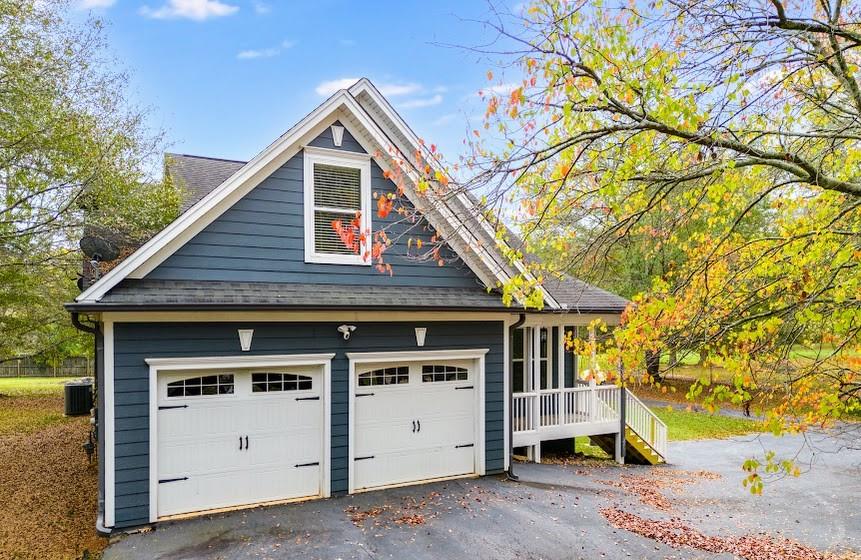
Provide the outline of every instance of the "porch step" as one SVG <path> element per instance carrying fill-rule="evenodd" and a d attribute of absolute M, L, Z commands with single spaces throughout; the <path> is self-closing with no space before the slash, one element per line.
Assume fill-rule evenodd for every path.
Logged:
<path fill-rule="evenodd" d="M 656 465 L 665 462 L 663 458 L 645 441 L 640 438 L 631 428 L 626 427 L 626 435 L 625 462 L 631 464 Z M 615 455 L 615 434 L 603 434 L 589 436 L 590 440 L 604 451 L 611 456 Z"/>

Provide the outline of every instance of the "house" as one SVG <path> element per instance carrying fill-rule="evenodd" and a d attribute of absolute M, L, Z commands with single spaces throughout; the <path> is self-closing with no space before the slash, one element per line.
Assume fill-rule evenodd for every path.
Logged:
<path fill-rule="evenodd" d="M 368 80 L 364 80 L 335 94 L 247 163 L 179 155 L 168 157 L 168 171 L 184 182 L 191 200 L 180 217 L 87 288 L 67 307 L 77 325 L 93 330 L 97 348 L 98 442 L 100 461 L 100 530 L 106 532 L 212 510 L 330 496 L 454 477 L 499 474 L 509 469 L 512 446 L 526 447 L 533 460 L 540 460 L 540 442 L 584 435 L 594 436 L 622 459 L 624 431 L 654 461 L 665 454 L 666 432 L 646 407 L 616 387 L 577 384 L 576 362 L 562 349 L 565 331 L 600 318 L 613 325 L 626 305 L 626 300 L 569 277 L 542 285 L 543 311 L 504 306 L 495 287 L 519 271 L 496 246 L 492 230 L 469 198 L 454 195 L 432 204 L 416 192 L 415 177 L 405 174 L 404 196 L 421 217 L 420 226 L 372 211 L 373 196 L 393 192 L 391 149 L 410 155 L 422 148 L 415 135 Z M 392 237 L 408 226 L 416 239 L 442 236 L 445 265 L 409 257 L 409 243 L 396 243 L 385 252 L 393 274 L 383 274 L 343 243 L 330 224 L 358 213 L 375 230 L 386 227 Z M 623 431 L 619 412 L 628 409 L 628 428 Z"/>

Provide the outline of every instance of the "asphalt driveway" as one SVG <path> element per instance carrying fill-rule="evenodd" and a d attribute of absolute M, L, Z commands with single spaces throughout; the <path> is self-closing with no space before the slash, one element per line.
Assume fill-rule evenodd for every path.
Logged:
<path fill-rule="evenodd" d="M 497 477 L 430 484 L 305 503 L 243 511 L 163 524 L 149 532 L 127 535 L 106 550 L 104 560 L 292 558 L 348 559 L 383 558 L 406 559 L 533 559 L 732 558 L 732 554 L 720 554 L 682 546 L 673 547 L 657 539 L 612 526 L 607 511 L 626 512 L 647 520 L 685 522 L 683 533 L 729 536 L 752 535 L 764 531 L 778 539 L 787 538 L 818 550 L 844 551 L 861 549 L 861 452 L 826 453 L 839 445 L 827 438 L 803 449 L 801 438 L 754 437 L 671 444 L 673 466 L 660 468 L 568 465 L 516 465 L 522 481 L 514 483 Z M 767 486 L 764 496 L 752 497 L 742 487 L 741 457 L 762 451 L 763 447 L 798 456 L 813 469 L 800 478 L 784 479 Z"/>

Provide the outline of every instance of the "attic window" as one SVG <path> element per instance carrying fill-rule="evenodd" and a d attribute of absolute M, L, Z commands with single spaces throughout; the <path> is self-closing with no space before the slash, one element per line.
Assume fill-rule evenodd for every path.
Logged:
<path fill-rule="evenodd" d="M 362 259 L 366 248 L 361 242 L 361 235 L 370 231 L 371 224 L 370 209 L 370 158 L 365 154 L 320 148 L 304 147 L 305 257 L 306 262 L 341 264 L 370 265 L 370 260 Z M 333 223 L 338 223 L 349 235 L 342 238 L 335 229 Z"/>

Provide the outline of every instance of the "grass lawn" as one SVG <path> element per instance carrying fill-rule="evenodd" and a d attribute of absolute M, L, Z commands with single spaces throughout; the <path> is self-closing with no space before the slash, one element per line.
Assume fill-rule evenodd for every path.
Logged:
<path fill-rule="evenodd" d="M 0 378 L 0 395 L 13 396 L 27 396 L 48 395 L 61 396 L 63 393 L 63 383 L 78 378 L 58 377 L 17 377 L 15 378 Z"/>
<path fill-rule="evenodd" d="M 652 407 L 653 412 L 668 426 L 669 441 L 675 441 L 701 439 L 719 439 L 761 431 L 761 423 L 756 420 L 688 411 L 677 410 L 666 407 Z"/>

